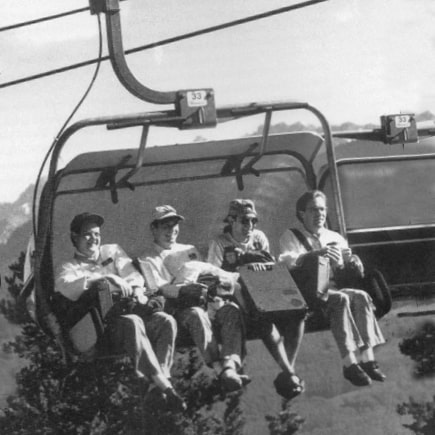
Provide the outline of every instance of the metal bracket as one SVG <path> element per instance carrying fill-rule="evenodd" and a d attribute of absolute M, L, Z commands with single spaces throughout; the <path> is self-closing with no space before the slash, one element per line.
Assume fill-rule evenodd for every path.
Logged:
<path fill-rule="evenodd" d="M 269 133 L 270 129 L 272 114 L 272 109 L 265 111 L 265 121 L 263 129 L 262 139 L 260 145 L 259 153 L 250 160 L 241 170 L 242 173 L 246 173 L 251 172 L 258 176 L 259 176 L 259 172 L 252 166 L 259 161 L 264 154 L 267 147 Z"/>
<path fill-rule="evenodd" d="M 244 152 L 236 156 L 233 156 L 227 160 L 221 170 L 221 176 L 230 175 L 234 174 L 236 178 L 238 188 L 240 191 L 244 190 L 243 174 L 252 173 L 257 176 L 259 176 L 258 171 L 255 171 L 252 167 L 247 169 L 240 167 L 243 161 L 253 150 L 260 145 L 256 142 L 251 144 L 248 149 Z"/>
<path fill-rule="evenodd" d="M 119 162 L 116 166 L 105 168 L 101 173 L 96 182 L 95 188 L 103 188 L 107 186 L 109 187 L 111 195 L 111 199 L 114 204 L 116 204 L 119 202 L 117 189 L 121 186 L 116 181 L 116 176 L 120 168 L 122 168 L 131 157 L 131 155 L 128 155 Z M 135 188 L 127 182 L 124 182 L 124 186 L 129 187 L 132 191 Z"/>
<path fill-rule="evenodd" d="M 149 129 L 149 125 L 145 125 L 143 128 L 140 142 L 140 146 L 137 155 L 136 163 L 134 168 L 133 168 L 126 174 L 117 182 L 115 187 L 123 187 L 127 185 L 130 189 L 134 190 L 134 186 L 129 183 L 128 180 L 137 173 L 142 166 L 144 159 L 144 153 L 146 145 Z"/>
<path fill-rule="evenodd" d="M 151 89 L 140 83 L 131 72 L 126 62 L 123 46 L 120 13 L 119 0 L 90 0 L 91 9 L 91 13 L 105 13 L 109 53 L 112 66 L 120 82 L 127 90 L 138 98 L 147 102 L 158 104 L 174 104 L 181 121 L 175 126 L 181 129 L 214 127 L 217 123 L 217 117 L 213 89 L 207 88 L 164 92 Z"/>

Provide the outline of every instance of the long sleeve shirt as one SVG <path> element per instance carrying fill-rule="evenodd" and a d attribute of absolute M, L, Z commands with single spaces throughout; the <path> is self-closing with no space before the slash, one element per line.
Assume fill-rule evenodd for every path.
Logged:
<path fill-rule="evenodd" d="M 265 234 L 261 231 L 257 229 L 254 229 L 251 236 L 247 242 L 239 242 L 233 238 L 230 232 L 225 232 L 219 235 L 209 243 L 209 247 L 207 261 L 213 265 L 218 267 L 222 266 L 224 259 L 224 250 L 228 247 L 234 247 L 240 249 L 244 253 L 250 250 L 262 250 L 270 252 L 269 242 Z"/>
<path fill-rule="evenodd" d="M 122 278 L 133 287 L 144 287 L 144 280 L 140 273 L 134 267 L 130 258 L 118 244 L 109 244 L 100 246 L 99 257 L 95 260 L 89 259 L 77 252 L 72 260 L 61 265 L 60 269 L 56 275 L 55 287 L 55 291 L 59 292 L 69 299 L 74 301 L 78 300 L 81 294 L 88 289 L 88 281 L 100 278 L 110 274 L 116 275 Z"/>
<path fill-rule="evenodd" d="M 289 269 L 293 269 L 301 264 L 303 257 L 308 251 L 291 230 L 287 229 L 279 239 L 280 253 L 278 261 L 286 264 Z M 336 243 L 339 249 L 348 248 L 348 242 L 338 233 L 329 229 L 323 228 L 318 235 L 313 234 L 307 231 L 303 226 L 299 226 L 298 229 L 305 237 L 314 251 L 325 247 L 330 243 Z"/>
<path fill-rule="evenodd" d="M 199 251 L 192 245 L 176 243 L 169 249 L 165 249 L 153 242 L 153 245 L 139 257 L 139 263 L 146 282 L 147 288 L 153 291 L 161 290 L 164 296 L 170 298 L 174 298 L 178 296 L 179 288 L 183 283 L 181 279 L 177 281 L 177 276 L 181 275 L 185 265 L 190 262 L 202 260 Z M 188 278 L 184 277 L 184 282 L 188 281 Z"/>

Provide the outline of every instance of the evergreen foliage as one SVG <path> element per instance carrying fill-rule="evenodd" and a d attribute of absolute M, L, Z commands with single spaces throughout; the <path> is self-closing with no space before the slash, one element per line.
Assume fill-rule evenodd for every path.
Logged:
<path fill-rule="evenodd" d="M 397 409 L 400 415 L 408 415 L 412 416 L 414 421 L 410 424 L 404 424 L 403 426 L 411 430 L 415 435 L 433 435 L 435 432 L 435 395 L 432 402 L 421 403 L 416 401 L 411 398 L 409 402 L 399 405 Z"/>
<path fill-rule="evenodd" d="M 22 284 L 22 267 L 24 263 L 24 253 L 10 267 L 12 275 L 6 279 L 11 297 L 9 301 L 0 301 L 1 312 L 8 320 L 22 324 L 22 332 L 12 341 L 2 346 L 5 352 L 14 353 L 28 363 L 17 375 L 17 392 L 8 397 L 7 404 L 0 416 L 0 433 L 15 435 L 101 434 L 112 435 L 242 435 L 245 423 L 241 407 L 242 391 L 226 395 L 220 390 L 217 380 L 202 369 L 203 363 L 195 348 L 188 348 L 178 354 L 173 370 L 173 383 L 177 391 L 185 398 L 189 410 L 183 414 L 166 411 L 151 392 L 144 394 L 144 386 L 136 381 L 129 358 L 103 358 L 90 362 L 76 360 L 68 365 L 64 364 L 61 351 L 55 340 L 43 332 L 29 317 L 23 304 L 18 303 Z M 294 434 L 304 421 L 291 411 L 286 401 L 278 417 L 268 416 L 269 426 L 272 435 Z"/>
<path fill-rule="evenodd" d="M 297 414 L 291 411 L 290 406 L 290 401 L 284 400 L 282 404 L 282 409 L 277 416 L 268 415 L 266 418 L 268 425 L 270 435 L 291 435 L 297 432 L 302 426 L 305 420 Z"/>
<path fill-rule="evenodd" d="M 409 357 L 416 362 L 414 373 L 416 377 L 425 377 L 435 375 L 435 323 L 428 322 L 412 337 L 402 341 L 399 346 L 401 352 Z"/>
<path fill-rule="evenodd" d="M 26 254 L 22 251 L 16 261 L 7 267 L 13 275 L 5 277 L 5 282 L 7 285 L 9 296 L 10 297 L 0 300 L 0 313 L 4 315 L 8 320 L 10 322 L 14 324 L 21 324 L 31 320 L 22 302 L 19 297 L 20 292 L 23 286 L 23 270 L 25 255 Z"/>
<path fill-rule="evenodd" d="M 435 323 L 428 322 L 412 337 L 404 340 L 400 343 L 399 347 L 402 353 L 408 356 L 416 362 L 414 373 L 417 378 L 428 377 L 432 377 L 435 373 Z M 432 402 L 419 403 L 412 398 L 408 402 L 400 404 L 397 408 L 399 414 L 413 417 L 413 422 L 410 424 L 404 424 L 405 427 L 411 430 L 418 435 L 431 435 L 435 433 L 435 395 Z"/>
<path fill-rule="evenodd" d="M 27 435 L 34 434 L 70 434 L 181 435 L 242 434 L 244 421 L 240 407 L 241 392 L 223 396 L 215 382 L 204 374 L 191 378 L 201 363 L 193 350 L 189 351 L 188 358 L 178 358 L 174 373 L 175 388 L 186 398 L 189 410 L 183 414 L 167 412 L 150 393 L 144 397 L 128 359 L 122 358 L 103 359 L 92 362 L 77 361 L 68 366 L 63 364 L 60 352 L 54 340 L 47 336 L 33 323 L 27 323 L 16 340 L 6 345 L 4 350 L 16 353 L 30 363 L 17 374 L 17 393 L 8 399 L 8 405 L 0 419 L 0 433 Z"/>

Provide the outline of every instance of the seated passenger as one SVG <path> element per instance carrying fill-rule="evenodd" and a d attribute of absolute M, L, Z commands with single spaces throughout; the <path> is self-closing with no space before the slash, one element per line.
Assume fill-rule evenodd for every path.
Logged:
<path fill-rule="evenodd" d="M 298 199 L 296 206 L 296 216 L 302 224 L 294 233 L 291 229 L 285 231 L 280 240 L 280 253 L 279 260 L 284 262 L 290 270 L 302 265 L 304 259 L 310 256 L 324 256 L 329 260 L 331 268 L 331 275 L 330 288 L 327 292 L 327 298 L 324 304 L 325 312 L 329 320 L 331 329 L 343 360 L 343 373 L 345 378 L 355 385 L 360 386 L 369 385 L 372 379 L 378 381 L 384 381 L 386 377 L 380 370 L 374 356 L 373 348 L 385 342 L 373 310 L 373 303 L 370 296 L 365 291 L 349 288 L 337 289 L 333 278 L 351 257 L 351 252 L 346 240 L 338 233 L 325 228 L 327 212 L 327 203 L 326 196 L 320 191 L 316 190 L 307 192 Z M 361 362 L 357 360 L 356 351 L 360 352 Z"/>
<path fill-rule="evenodd" d="M 210 319 L 203 305 L 207 286 L 195 283 L 198 274 L 194 273 L 196 263 L 208 266 L 202 261 L 198 250 L 192 245 L 176 243 L 179 232 L 179 222 L 185 219 L 170 205 L 157 206 L 153 211 L 150 226 L 154 241 L 153 245 L 139 257 L 139 263 L 146 281 L 147 287 L 155 291 L 159 291 L 170 301 L 175 302 L 176 309 L 175 316 L 182 331 L 187 331 L 203 356 L 205 363 L 214 369 L 215 373 L 219 376 L 223 389 L 229 392 L 241 389 L 244 384 L 248 382 L 247 376 L 241 374 L 245 349 L 244 335 L 241 316 L 238 306 L 232 303 L 226 303 L 217 310 L 214 319 Z M 199 302 L 190 304 L 180 296 L 188 293 Z"/>
<path fill-rule="evenodd" d="M 134 268 L 131 260 L 117 244 L 101 245 L 100 228 L 105 220 L 97 214 L 83 213 L 75 216 L 70 225 L 71 239 L 75 250 L 73 259 L 62 265 L 56 279 L 56 292 L 60 292 L 68 301 L 68 309 L 63 320 L 67 319 L 70 327 L 81 318 L 72 319 L 78 306 L 95 304 L 98 290 L 104 285 L 108 286 L 112 293 L 121 293 L 123 297 L 136 298 L 139 303 L 146 303 L 148 299 L 144 295 L 143 278 Z M 175 319 L 163 312 L 156 312 L 143 318 L 135 314 L 127 314 L 116 316 L 109 322 L 104 333 L 112 349 L 127 353 L 134 363 L 135 372 L 142 386 L 152 381 L 150 392 L 154 387 L 154 395 L 159 394 L 159 398 L 165 401 L 167 406 L 174 410 L 185 410 L 185 405 L 182 399 L 174 390 L 170 380 L 170 370 L 173 362 L 175 337 L 177 332 Z"/>
<path fill-rule="evenodd" d="M 228 270 L 236 270 L 240 262 L 240 257 L 244 257 L 243 263 L 250 263 L 250 267 L 254 270 L 262 270 L 266 266 L 257 259 L 274 261 L 269 251 L 269 242 L 265 234 L 256 227 L 258 220 L 254 202 L 250 200 L 237 199 L 230 202 L 228 214 L 224 220 L 228 224 L 220 235 L 210 242 L 208 256 L 208 262 Z M 277 392 L 287 399 L 291 399 L 304 391 L 304 383 L 295 373 L 295 362 L 303 335 L 305 313 L 287 319 L 279 324 L 280 333 L 277 326 L 265 319 L 254 319 L 246 318 L 247 328 L 256 330 L 265 344 L 267 348 L 282 370 L 274 382 Z"/>

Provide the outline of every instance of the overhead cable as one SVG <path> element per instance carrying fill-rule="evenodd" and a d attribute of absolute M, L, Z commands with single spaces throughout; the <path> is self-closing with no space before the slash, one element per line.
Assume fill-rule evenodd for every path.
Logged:
<path fill-rule="evenodd" d="M 0 32 L 15 29 L 22 27 L 25 27 L 34 24 L 40 23 L 42 22 L 60 18 L 66 16 L 91 10 L 89 9 L 91 8 L 88 7 L 69 11 L 49 16 L 43 17 L 36 19 L 24 22 L 14 24 L 3 27 L 0 27 Z"/>
<path fill-rule="evenodd" d="M 37 196 L 42 174 L 49 157 L 56 145 L 60 137 L 73 117 L 89 94 L 95 82 L 99 72 L 101 64 L 103 42 L 102 41 L 102 28 L 100 16 L 97 15 L 99 43 L 98 50 L 98 58 L 96 59 L 97 63 L 96 67 L 90 82 L 82 96 L 67 118 L 54 139 L 51 145 L 46 153 L 38 173 L 34 189 L 32 205 L 32 211 L 33 233 L 36 237 L 37 233 L 36 216 L 36 210 Z"/>
<path fill-rule="evenodd" d="M 126 55 L 146 50 L 173 43 L 205 34 L 210 33 L 265 18 L 298 9 L 315 4 L 327 1 L 329 0 L 310 0 L 303 2 L 262 13 L 239 19 L 218 25 L 202 29 L 181 35 L 169 38 L 156 42 L 136 47 L 131 49 L 125 50 Z M 7 82 L 0 83 L 0 89 L 60 73 L 87 66 L 95 63 L 99 61 L 105 61 L 111 58 L 108 56 L 104 56 L 99 59 L 93 59 L 81 62 L 64 67 L 59 68 Z"/>

